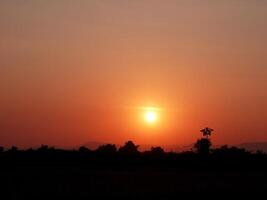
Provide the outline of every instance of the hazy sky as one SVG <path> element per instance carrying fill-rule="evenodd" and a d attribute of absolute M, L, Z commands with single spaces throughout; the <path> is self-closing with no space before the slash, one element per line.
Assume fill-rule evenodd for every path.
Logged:
<path fill-rule="evenodd" d="M 55 0 L 51 1 L 37 0 L 0 0 L 0 145 L 32 146 L 42 144 L 67 146 L 80 144 L 90 141 L 101 141 L 119 143 L 131 139 L 140 144 L 191 144 L 200 136 L 199 129 L 205 126 L 210 126 L 216 130 L 213 140 L 218 144 L 267 140 L 267 0 L 201 0 Z M 153 106 L 163 108 L 159 113 L 160 119 L 154 127 L 149 127 L 140 119 L 141 111 L 139 106 Z"/>

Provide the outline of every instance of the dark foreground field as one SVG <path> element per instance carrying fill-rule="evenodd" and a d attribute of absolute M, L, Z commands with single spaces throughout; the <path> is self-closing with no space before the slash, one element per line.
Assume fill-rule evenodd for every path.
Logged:
<path fill-rule="evenodd" d="M 111 169 L 107 167 L 89 168 L 91 167 L 14 167 L 1 172 L 1 194 L 12 199 L 33 198 L 39 199 L 43 197 L 58 198 L 65 198 L 70 197 L 75 198 L 80 197 L 84 198 L 97 197 L 124 197 L 128 199 L 134 199 L 147 196 L 166 199 L 166 198 L 175 196 L 178 197 L 183 194 L 195 194 L 204 193 L 208 194 L 212 193 L 223 194 L 233 192 L 237 194 L 253 193 L 257 194 L 266 192 L 267 188 L 267 173 L 246 171 L 238 172 L 216 172 L 214 171 L 210 172 L 194 171 L 182 169 L 166 168 L 146 168 L 142 167 L 116 168 Z"/>
<path fill-rule="evenodd" d="M 253 153 L 247 152 L 246 150 L 233 147 L 222 146 L 221 148 L 204 151 L 206 146 L 202 145 L 199 152 L 166 153 L 160 147 L 152 148 L 151 151 L 143 152 L 139 152 L 133 142 L 129 142 L 117 151 L 114 145 L 105 145 L 94 151 L 82 147 L 78 150 L 62 150 L 43 146 L 38 149 L 20 150 L 14 147 L 6 151 L 2 150 L 0 153 L 0 199 L 65 199 L 69 198 L 74 199 L 98 199 L 102 197 L 106 199 L 112 198 L 133 199 L 140 199 L 145 197 L 151 199 L 179 199 L 179 197 L 195 195 L 199 197 L 229 197 L 234 194 L 239 196 L 249 195 L 258 196 L 262 194 L 265 196 L 267 189 L 267 155 L 261 152 Z"/>

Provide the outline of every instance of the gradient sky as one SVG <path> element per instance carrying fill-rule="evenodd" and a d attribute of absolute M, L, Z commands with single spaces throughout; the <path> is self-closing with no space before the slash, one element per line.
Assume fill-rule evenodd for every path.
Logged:
<path fill-rule="evenodd" d="M 98 141 L 118 143 L 131 139 L 140 144 L 191 144 L 200 136 L 199 129 L 206 126 L 216 129 L 213 140 L 216 144 L 232 144 L 244 142 L 267 140 L 267 9 L 267 1 L 261 0 L 215 0 L 74 0 L 55 0 L 51 1 L 37 0 L 0 0 L 0 145 L 33 146 L 43 144 L 67 146 L 83 144 L 89 141 Z M 142 106 L 153 106 L 162 108 L 159 114 L 161 119 L 152 127 L 148 127 L 140 118 Z"/>

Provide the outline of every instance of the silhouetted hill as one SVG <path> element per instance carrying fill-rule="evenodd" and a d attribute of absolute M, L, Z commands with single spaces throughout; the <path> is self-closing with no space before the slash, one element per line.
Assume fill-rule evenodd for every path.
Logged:
<path fill-rule="evenodd" d="M 83 146 L 91 150 L 95 150 L 96 149 L 100 146 L 108 144 L 109 143 L 102 142 L 90 141 L 86 143 L 81 145 L 82 146 Z"/>
<path fill-rule="evenodd" d="M 267 142 L 252 142 L 250 143 L 242 143 L 236 146 L 240 147 L 238 148 L 243 148 L 248 150 L 249 151 L 255 152 L 259 150 L 265 152 L 267 152 Z"/>

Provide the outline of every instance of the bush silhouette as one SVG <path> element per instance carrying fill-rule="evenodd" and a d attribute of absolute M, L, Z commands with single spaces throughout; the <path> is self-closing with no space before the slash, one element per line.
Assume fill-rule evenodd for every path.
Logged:
<path fill-rule="evenodd" d="M 105 145 L 99 146 L 96 150 L 97 152 L 105 154 L 115 154 L 117 151 L 116 145 L 112 144 L 107 144 Z"/>
<path fill-rule="evenodd" d="M 42 146 L 38 148 L 37 151 L 42 152 L 48 152 L 49 148 L 49 146 L 47 145 L 40 145 Z"/>
<path fill-rule="evenodd" d="M 154 155 L 163 155 L 165 153 L 163 148 L 159 147 L 152 147 L 151 149 L 151 153 Z"/>
<path fill-rule="evenodd" d="M 79 152 L 84 153 L 90 152 L 90 149 L 86 148 L 88 147 L 82 146 L 79 148 Z"/>
<path fill-rule="evenodd" d="M 18 152 L 18 148 L 16 146 L 12 146 L 10 150 L 9 151 L 13 153 L 14 153 Z"/>
<path fill-rule="evenodd" d="M 139 145 L 135 145 L 132 141 L 129 141 L 125 143 L 125 145 L 119 148 L 119 153 L 126 155 L 135 155 L 139 153 L 138 149 Z"/>
<path fill-rule="evenodd" d="M 39 152 L 43 153 L 47 153 L 52 152 L 56 150 L 55 147 L 51 146 L 50 148 L 48 145 L 42 145 L 36 150 Z"/>
<path fill-rule="evenodd" d="M 249 154 L 249 152 L 242 148 L 232 147 L 228 147 L 228 145 L 224 145 L 219 148 L 213 150 L 213 155 L 223 157 L 240 157 L 238 158 L 245 156 Z"/>

